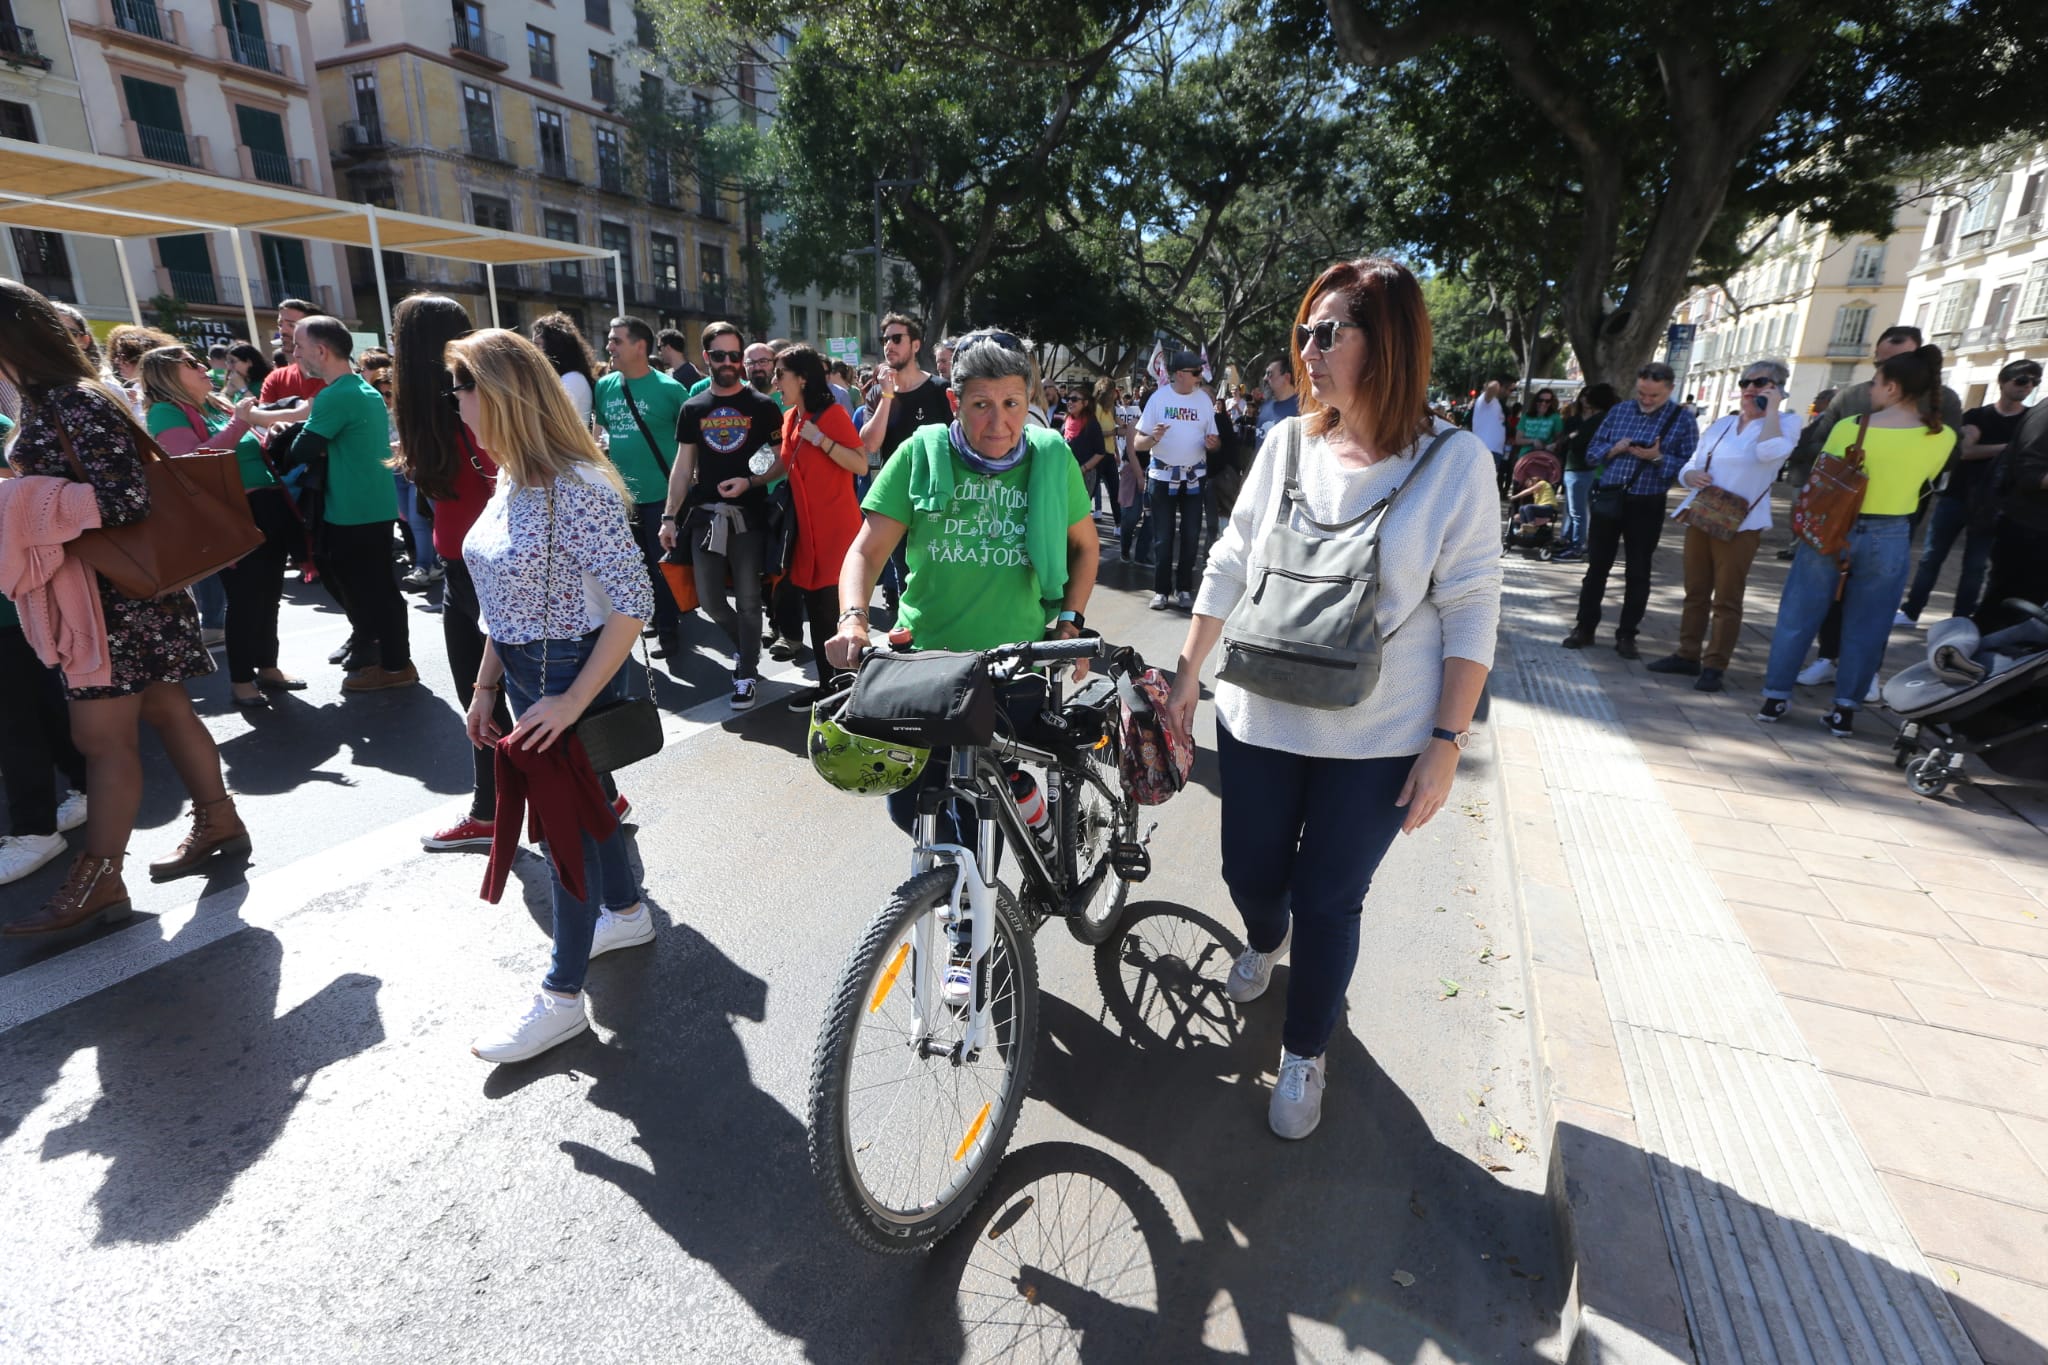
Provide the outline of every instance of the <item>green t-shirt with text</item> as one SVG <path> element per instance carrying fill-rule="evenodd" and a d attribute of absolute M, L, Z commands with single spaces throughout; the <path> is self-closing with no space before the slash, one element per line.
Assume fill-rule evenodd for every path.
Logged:
<path fill-rule="evenodd" d="M 676 422 L 689 391 L 666 372 L 657 368 L 631 382 L 630 393 L 641 420 L 659 448 L 659 459 L 643 435 L 626 400 L 627 381 L 616 371 L 600 379 L 594 389 L 594 414 L 609 434 L 609 455 L 627 485 L 633 503 L 665 502 L 669 485 L 665 469 L 673 465 L 677 448 Z"/>
<path fill-rule="evenodd" d="M 1042 639 L 1051 614 L 1039 598 L 1037 575 L 1025 549 L 1029 477 L 1033 454 L 1013 469 L 997 475 L 974 473 L 954 454 L 955 488 L 953 503 L 944 511 L 916 512 L 909 501 L 913 459 L 892 458 L 875 477 L 861 507 L 907 525 L 906 550 L 909 571 L 898 624 L 910 630 L 917 648 L 978 651 L 1009 643 Z M 1065 527 L 1089 519 L 1092 505 L 1078 463 L 1067 458 Z"/>
<path fill-rule="evenodd" d="M 240 475 L 245 490 L 273 486 L 278 482 L 264 456 L 262 445 L 253 432 L 245 432 L 239 439 L 235 448 Z M 159 437 L 168 431 L 190 426 L 184 411 L 174 404 L 159 402 L 151 405 L 145 419 L 150 436 Z M 202 414 L 210 433 L 217 434 L 231 423 L 231 417 L 209 409 Z"/>
<path fill-rule="evenodd" d="M 329 524 L 347 526 L 393 521 L 399 514 L 390 461 L 388 412 L 381 397 L 359 374 L 351 373 L 332 380 L 314 396 L 305 431 L 328 438 L 328 474 L 324 518 Z"/>

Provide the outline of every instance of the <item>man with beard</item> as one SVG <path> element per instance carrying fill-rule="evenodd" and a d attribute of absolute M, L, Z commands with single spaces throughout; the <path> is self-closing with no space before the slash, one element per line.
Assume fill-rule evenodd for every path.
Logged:
<path fill-rule="evenodd" d="M 612 318 L 605 347 L 614 368 L 594 385 L 594 416 L 607 432 L 610 458 L 625 482 L 634 507 L 632 530 L 648 566 L 655 599 L 654 629 L 659 643 L 655 656 L 679 660 L 681 615 L 659 569 L 661 513 L 674 458 L 677 422 L 687 391 L 664 370 L 650 364 L 656 333 L 639 317 Z"/>
<path fill-rule="evenodd" d="M 709 387 L 684 403 L 676 425 L 677 448 L 659 535 L 664 550 L 687 544 L 702 609 L 733 643 L 737 657 L 731 703 L 734 712 L 753 707 L 761 644 L 762 570 L 767 538 L 767 486 L 783 473 L 778 455 L 763 474 L 752 471 L 756 452 L 780 450 L 781 408 L 745 382 L 740 330 L 729 323 L 714 323 L 704 333 L 704 355 L 710 374 Z M 732 600 L 726 594 L 728 577 L 732 585 Z"/>
<path fill-rule="evenodd" d="M 951 425 L 954 412 L 951 391 L 935 376 L 923 372 L 918 362 L 922 344 L 922 326 L 916 319 L 897 311 L 884 316 L 881 327 L 882 362 L 877 371 L 878 392 L 861 432 L 863 447 L 877 470 L 919 429 L 930 424 Z M 908 573 L 905 546 L 900 542 L 883 573 L 882 584 L 886 600 L 893 611 Z"/>

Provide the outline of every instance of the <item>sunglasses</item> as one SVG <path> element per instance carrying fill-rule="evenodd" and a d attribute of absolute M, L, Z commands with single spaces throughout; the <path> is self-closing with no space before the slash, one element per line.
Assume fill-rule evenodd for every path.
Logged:
<path fill-rule="evenodd" d="M 955 358 L 982 344 L 993 344 L 1002 349 L 1018 352 L 1026 350 L 1023 343 L 1014 335 L 1004 331 L 990 329 L 973 333 L 959 339 L 955 344 Z"/>
<path fill-rule="evenodd" d="M 1326 352 L 1332 349 L 1340 332 L 1346 329 L 1362 330 L 1360 324 L 1345 320 L 1327 319 L 1312 325 L 1297 325 L 1294 330 L 1297 350 L 1305 351 L 1312 340 L 1319 350 Z"/>
<path fill-rule="evenodd" d="M 706 350 L 706 357 L 714 363 L 736 363 L 742 360 L 743 352 L 738 350 Z"/>
<path fill-rule="evenodd" d="M 910 338 L 907 333 L 885 335 L 881 338 L 883 345 L 894 345 L 908 342 Z"/>
<path fill-rule="evenodd" d="M 1766 388 L 1775 387 L 1775 381 L 1765 377 L 1744 377 L 1739 382 L 1739 387 L 1743 389 L 1756 388 Z"/>
<path fill-rule="evenodd" d="M 2015 384 L 2027 387 L 2034 387 L 2040 385 L 2042 381 L 2042 377 L 2038 375 L 2018 375 L 2002 382 Z"/>
<path fill-rule="evenodd" d="M 458 382 L 452 381 L 441 390 L 450 404 L 460 408 L 460 394 L 467 392 L 475 392 L 478 386 L 474 379 Z"/>
<path fill-rule="evenodd" d="M 203 372 L 207 371 L 207 366 L 203 363 L 191 357 L 186 357 L 180 360 L 181 365 Z"/>

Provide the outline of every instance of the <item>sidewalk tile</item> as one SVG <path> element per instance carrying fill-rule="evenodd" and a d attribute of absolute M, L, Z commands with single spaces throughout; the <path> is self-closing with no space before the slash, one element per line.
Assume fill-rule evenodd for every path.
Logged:
<path fill-rule="evenodd" d="M 1961 932 L 1950 917 L 1940 909 L 1932 898 L 1924 893 L 1816 877 L 1815 883 L 1844 920 L 1914 933 L 1961 939 Z"/>
<path fill-rule="evenodd" d="M 2048 959 L 2048 916 L 2042 922 L 2014 921 L 1992 917 L 1955 914 L 1953 918 L 1959 927 L 1978 944 Z"/>
<path fill-rule="evenodd" d="M 2025 861 L 2011 858 L 1994 859 L 1993 865 L 2022 887 L 2037 893 L 2048 892 L 2048 848 L 2035 849 L 2035 861 Z"/>
<path fill-rule="evenodd" d="M 2037 1282 L 2042 1272 L 2041 1251 L 2044 1214 L 1983 1196 L 1886 1172 L 1881 1179 L 1923 1250 L 1931 1258 L 1950 1259 L 1997 1272 L 2028 1283 Z M 1950 1292 L 1967 1295 L 1968 1269 L 1963 1269 L 1964 1283 L 1949 1282 Z"/>
<path fill-rule="evenodd" d="M 1807 871 L 1789 857 L 1775 857 L 1715 846 L 1697 846 L 1696 851 L 1703 865 L 1711 869 L 1791 883 L 1805 882 Z"/>
<path fill-rule="evenodd" d="M 1922 936 L 1829 920 L 1815 920 L 1815 928 L 1843 967 L 1899 980 L 1914 980 L 1966 990 L 1975 986 L 1963 969 L 1942 953 L 1936 940 Z"/>
<path fill-rule="evenodd" d="M 1677 816 L 1678 823 L 1696 846 L 1714 846 L 1745 851 L 1750 853 L 1783 856 L 1789 851 L 1775 832 L 1765 824 L 1680 810 Z"/>
<path fill-rule="evenodd" d="M 1968 915 L 2022 925 L 2048 924 L 2048 905 L 2027 894 L 2001 894 L 1995 889 L 1958 888 L 1953 886 L 1936 885 L 1928 888 L 1935 902 L 1951 915 Z"/>
<path fill-rule="evenodd" d="M 1888 1021 L 1886 1025 L 1909 1061 L 1933 1093 L 2030 1116 L 2048 1118 L 2048 1057 L 2041 1048 L 1900 1021 Z"/>
<path fill-rule="evenodd" d="M 1919 1016 L 1894 982 L 1883 976 L 1759 953 L 1759 961 L 1782 995 L 1913 1021 Z"/>
<path fill-rule="evenodd" d="M 1988 993 L 1997 998 L 2035 1005 L 2048 1004 L 2048 963 L 2023 954 L 1966 943 L 1953 942 L 1946 945 L 1948 951 Z"/>
<path fill-rule="evenodd" d="M 1936 1274 L 1986 1365 L 2048 1365 L 2048 1288 L 1972 1267 L 1937 1267 Z"/>
<path fill-rule="evenodd" d="M 1868 861 L 1887 857 L 1886 846 L 1872 840 L 1848 835 L 1832 830 L 1805 828 L 1788 828 L 1781 831 L 1781 840 L 1790 850 Z"/>
<path fill-rule="evenodd" d="M 1705 771 L 1695 768 L 1675 766 L 1667 763 L 1647 762 L 1646 766 L 1651 775 L 1660 781 L 1685 785 L 1693 785 L 1724 790 L 1740 790 L 1735 780 L 1726 774 Z"/>
<path fill-rule="evenodd" d="M 1881 887 L 1897 886 L 1906 880 L 1902 870 L 1889 857 L 1857 857 L 1795 850 L 1793 857 L 1808 874 L 1816 878 L 1826 878 Z"/>
<path fill-rule="evenodd" d="M 1725 794 L 1708 787 L 1661 781 L 1658 785 L 1659 793 L 1674 810 L 1726 819 L 1731 812 L 1725 801 Z"/>
<path fill-rule="evenodd" d="M 1790 998 L 1785 1005 L 1822 1068 L 1836 1077 L 1849 1076 L 1904 1090 L 1923 1091 L 1924 1086 L 1877 1016 L 1859 1011 Z"/>
<path fill-rule="evenodd" d="M 1832 804 L 1815 808 L 1826 826 L 1844 835 L 1887 843 L 1900 843 L 1899 829 L 1884 812 L 1853 804 Z"/>
<path fill-rule="evenodd" d="M 2048 1206 L 2048 1181 L 1994 1113 L 1977 1106 L 1915 1093 L 1842 1076 L 1833 1087 L 1870 1159 L 1880 1170 L 2024 1203 Z"/>
<path fill-rule="evenodd" d="M 1726 899 L 1774 909 L 1834 917 L 1835 913 L 1810 880 L 1802 876 L 1795 880 L 1787 881 L 1716 869 L 1711 871 L 1712 878 Z"/>
<path fill-rule="evenodd" d="M 1742 819 L 1766 821 L 1782 832 L 1791 828 L 1806 830 L 1825 830 L 1830 828 L 1825 804 L 1731 792 L 1720 795 L 1719 799 L 1731 814 Z"/>
<path fill-rule="evenodd" d="M 1978 990 L 1959 990 L 1916 982 L 1902 982 L 1899 987 L 1928 1023 L 1954 1030 L 2031 1045 L 2048 1043 L 2048 1008 L 1987 998 Z"/>
<path fill-rule="evenodd" d="M 1812 919 L 1807 915 L 1730 901 L 1729 908 L 1742 927 L 1755 951 L 1833 966 L 1837 964 L 1832 953 L 1814 930 Z"/>
<path fill-rule="evenodd" d="M 2007 1113 L 2000 1115 L 2003 1121 L 2041 1169 L 2044 1175 L 2048 1175 L 2048 1120 Z"/>
<path fill-rule="evenodd" d="M 1915 880 L 1924 884 L 1950 886 L 1997 894 L 2020 894 L 2022 889 L 2002 872 L 1993 861 L 1982 856 L 1971 857 L 1916 848 L 1897 850 L 1893 855 L 1911 874 Z"/>

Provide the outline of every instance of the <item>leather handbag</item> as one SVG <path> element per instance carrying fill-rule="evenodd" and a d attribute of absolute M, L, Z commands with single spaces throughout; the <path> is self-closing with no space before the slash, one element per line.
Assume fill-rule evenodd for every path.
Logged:
<path fill-rule="evenodd" d="M 129 599 L 154 600 L 170 596 L 232 564 L 263 544 L 264 534 L 256 524 L 244 491 L 235 452 L 202 450 L 186 456 L 169 457 L 144 431 L 130 423 L 151 500 L 147 516 L 132 524 L 86 531 L 70 543 L 70 550 Z M 68 464 L 78 481 L 92 483 L 65 426 L 52 405 L 47 410 Z"/>
<path fill-rule="evenodd" d="M 1316 709 L 1339 710 L 1361 705 L 1376 688 L 1384 644 L 1376 615 L 1381 581 L 1379 543 L 1384 521 L 1397 499 L 1455 431 L 1445 430 L 1430 442 L 1399 487 L 1354 518 L 1329 526 L 1308 518 L 1299 477 L 1302 419 L 1291 418 L 1286 436 L 1283 494 L 1251 564 L 1246 590 L 1222 628 L 1224 654 L 1217 678 L 1273 700 Z M 1294 529 L 1291 522 L 1298 509 L 1304 524 L 1318 535 Z"/>
<path fill-rule="evenodd" d="M 1770 492 L 1769 486 L 1755 499 L 1745 503 L 1735 492 L 1709 484 L 1696 491 L 1676 519 L 1718 541 L 1731 542 L 1740 531 L 1749 514 Z M 1710 478 L 1713 453 L 1731 428 L 1725 428 L 1708 451 L 1702 472 Z"/>
<path fill-rule="evenodd" d="M 1863 468 L 1869 414 L 1861 415 L 1855 440 L 1841 456 L 1824 453 L 1816 459 L 1807 480 L 1796 497 L 1792 511 L 1793 536 L 1825 556 L 1838 556 L 1846 549 L 1853 526 L 1859 517 L 1869 479 Z"/>
<path fill-rule="evenodd" d="M 925 748 L 989 744 L 997 729 L 993 680 L 978 652 L 923 651 L 908 653 L 881 653 L 870 656 L 860 669 L 837 720 L 844 730 L 863 737 Z"/>
<path fill-rule="evenodd" d="M 589 707 L 570 730 L 581 742 L 595 771 L 613 773 L 661 752 L 665 741 L 659 713 L 652 698 L 652 674 L 643 636 L 641 640 L 644 696 L 619 698 Z M 554 490 L 548 489 L 547 559 L 544 569 L 544 591 L 551 599 L 551 577 L 554 542 Z M 541 694 L 546 697 L 548 660 L 543 646 Z M 630 656 L 620 667 L 630 671 Z"/>

